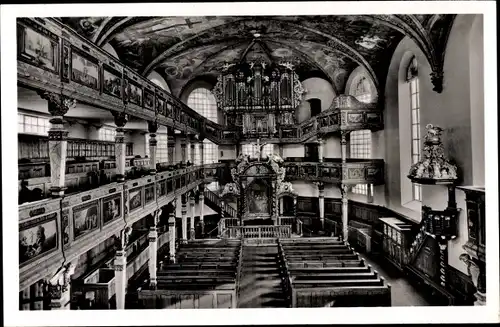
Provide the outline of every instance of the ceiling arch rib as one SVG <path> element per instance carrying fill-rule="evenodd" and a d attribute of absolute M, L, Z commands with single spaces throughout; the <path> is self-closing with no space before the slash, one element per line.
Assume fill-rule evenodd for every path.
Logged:
<path fill-rule="evenodd" d="M 372 17 L 367 16 L 366 19 L 378 20 L 390 27 L 397 29 L 410 38 L 417 44 L 424 54 L 432 70 L 431 75 L 431 80 L 434 86 L 433 90 L 441 94 L 443 87 L 443 75 L 444 55 L 438 54 L 430 37 L 429 34 L 418 19 L 412 15 L 377 15 Z"/>
<path fill-rule="evenodd" d="M 103 22 L 98 28 L 92 38 L 92 42 L 96 44 L 97 44 L 97 40 L 99 36 L 102 32 L 106 25 L 107 25 L 112 21 L 113 17 L 107 17 Z"/>
<path fill-rule="evenodd" d="M 101 30 L 98 36 L 96 32 L 95 40 L 96 39 L 95 43 L 99 46 L 101 46 L 110 40 L 111 40 L 114 35 L 115 34 L 119 32 L 121 28 L 123 29 L 127 27 L 130 27 L 130 25 L 127 26 L 127 23 L 132 22 L 135 24 L 137 24 L 147 20 L 151 18 L 149 17 L 125 17 L 113 25 L 106 31 L 103 34 Z"/>

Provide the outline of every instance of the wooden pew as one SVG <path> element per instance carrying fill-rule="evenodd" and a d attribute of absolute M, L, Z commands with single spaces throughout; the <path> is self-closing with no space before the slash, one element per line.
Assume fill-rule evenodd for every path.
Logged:
<path fill-rule="evenodd" d="M 213 276 L 236 277 L 236 272 L 232 270 L 220 271 L 222 270 L 212 270 L 201 269 L 197 270 L 174 270 L 158 272 L 157 275 L 160 276 L 170 277 L 174 276 Z"/>
<path fill-rule="evenodd" d="M 185 270 L 201 270 L 205 269 L 214 270 L 232 270 L 236 269 L 236 264 L 227 262 L 218 262 L 216 263 L 181 263 L 171 264 L 165 267 L 164 271 Z"/>
<path fill-rule="evenodd" d="M 339 273 L 362 273 L 371 271 L 371 266 L 361 266 L 357 267 L 336 267 L 314 268 L 288 268 L 291 275 L 308 275 L 314 276 L 318 274 Z"/>
<path fill-rule="evenodd" d="M 377 272 L 371 271 L 369 272 L 364 272 L 358 273 L 354 272 L 338 273 L 318 273 L 315 275 L 294 272 L 293 275 L 291 272 L 292 280 L 294 281 L 313 280 L 317 281 L 340 280 L 364 279 L 376 279 L 378 276 Z"/>
<path fill-rule="evenodd" d="M 360 259 L 361 260 L 345 260 L 323 261 L 307 261 L 289 262 L 288 265 L 290 269 L 297 268 L 316 268 L 339 267 L 361 267 L 365 265 L 364 260 Z"/>
<path fill-rule="evenodd" d="M 285 258 L 291 262 L 304 260 L 302 261 L 321 261 L 344 260 L 355 260 L 359 258 L 360 257 L 356 254 L 352 253 L 347 253 L 349 254 L 333 254 L 311 255 L 300 254 L 296 255 L 291 255 L 285 254 Z"/>
<path fill-rule="evenodd" d="M 346 307 L 382 307 L 391 306 L 391 289 L 390 285 L 356 286 L 349 286 L 337 287 L 323 286 L 319 289 L 315 287 L 309 288 L 304 285 L 301 285 L 305 287 L 295 287 L 299 285 L 294 285 L 291 291 L 291 303 L 292 307 Z"/>
<path fill-rule="evenodd" d="M 320 250 L 314 249 L 309 251 L 295 250 L 285 250 L 286 252 L 286 256 L 309 255 L 315 255 L 336 254 L 352 254 L 353 252 L 351 249 L 347 248 L 343 249 L 328 249 Z"/>

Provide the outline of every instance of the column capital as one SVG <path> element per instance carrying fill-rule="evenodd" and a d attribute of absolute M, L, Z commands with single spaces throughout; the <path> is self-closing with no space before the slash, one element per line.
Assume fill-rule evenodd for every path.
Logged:
<path fill-rule="evenodd" d="M 119 256 L 118 252 L 123 251 L 124 251 L 129 242 L 131 233 L 132 233 L 132 228 L 129 226 L 126 227 L 120 231 L 120 235 L 121 236 L 117 237 L 119 242 L 118 243 L 118 247 L 117 256 Z"/>
<path fill-rule="evenodd" d="M 341 131 L 341 145 L 346 145 L 347 143 L 347 135 L 351 132 L 349 131 Z"/>
<path fill-rule="evenodd" d="M 115 125 L 119 128 L 123 128 L 126 124 L 128 121 L 128 114 L 127 114 L 124 112 L 117 112 L 113 111 L 112 113 L 114 117 L 114 121 Z"/>
<path fill-rule="evenodd" d="M 148 132 L 152 134 L 154 134 L 156 133 L 158 129 L 158 125 L 157 121 L 149 121 L 147 122 L 148 124 Z"/>
<path fill-rule="evenodd" d="M 76 103 L 75 99 L 68 97 L 64 95 L 46 91 L 37 91 L 41 98 L 48 101 L 48 110 L 51 115 L 57 117 L 62 117 L 67 113 L 69 109 L 75 107 Z"/>
<path fill-rule="evenodd" d="M 341 184 L 340 187 L 342 199 L 347 199 L 347 197 L 348 185 L 346 184 Z"/>
<path fill-rule="evenodd" d="M 49 305 L 51 309 L 58 309 L 68 305 L 61 303 L 65 297 L 67 302 L 69 297 L 64 296 L 63 294 L 69 291 L 71 281 L 71 277 L 74 273 L 76 266 L 75 262 L 70 262 L 58 270 L 55 275 L 51 278 L 45 281 L 45 288 L 51 301 Z"/>

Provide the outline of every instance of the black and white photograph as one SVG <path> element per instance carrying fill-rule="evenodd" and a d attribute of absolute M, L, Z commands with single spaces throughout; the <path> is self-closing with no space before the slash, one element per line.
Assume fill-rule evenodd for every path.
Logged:
<path fill-rule="evenodd" d="M 102 324 L 101 315 L 109 313 L 106 322 L 118 325 L 171 324 L 240 324 L 447 323 L 500 322 L 497 105 L 495 3 L 491 1 L 324 1 L 320 2 L 138 3 L 2 6 L 2 138 L 3 194 L 14 197 L 11 186 L 17 185 L 19 202 L 5 197 L 4 246 L 19 242 L 19 255 L 4 259 L 5 280 L 10 280 L 4 302 L 11 326 Z M 39 197 L 26 196 L 27 191 L 37 188 Z"/>

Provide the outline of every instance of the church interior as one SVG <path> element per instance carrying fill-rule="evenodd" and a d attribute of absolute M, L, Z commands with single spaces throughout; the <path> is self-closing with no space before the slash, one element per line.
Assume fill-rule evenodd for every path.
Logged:
<path fill-rule="evenodd" d="M 478 306 L 486 305 L 485 148 L 483 14 L 395 14 L 391 15 L 254 16 L 23 17 L 17 19 L 18 214 L 19 236 L 19 310 L 71 310 L 344 307 Z"/>

